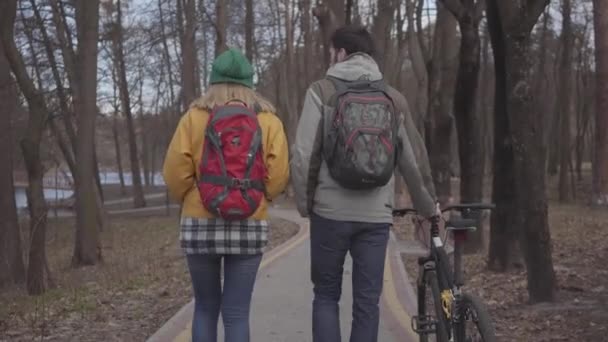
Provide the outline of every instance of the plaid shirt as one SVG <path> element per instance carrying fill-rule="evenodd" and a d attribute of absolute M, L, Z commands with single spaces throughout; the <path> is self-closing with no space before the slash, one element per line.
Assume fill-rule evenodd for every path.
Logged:
<path fill-rule="evenodd" d="M 182 248 L 186 254 L 258 254 L 263 253 L 268 241 L 268 222 L 264 220 L 227 221 L 217 218 L 205 219 L 207 218 L 200 218 L 182 217 L 180 224 L 180 243 Z"/>

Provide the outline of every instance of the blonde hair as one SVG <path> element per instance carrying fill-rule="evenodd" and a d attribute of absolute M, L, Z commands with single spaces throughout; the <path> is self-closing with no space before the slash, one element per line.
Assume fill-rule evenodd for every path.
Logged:
<path fill-rule="evenodd" d="M 195 107 L 200 109 L 209 110 L 218 105 L 223 105 L 232 100 L 239 100 L 245 103 L 250 108 L 254 108 L 262 112 L 267 112 L 276 113 L 275 107 L 269 101 L 252 89 L 242 85 L 234 83 L 219 83 L 210 85 L 205 93 L 191 104 L 191 107 Z"/>

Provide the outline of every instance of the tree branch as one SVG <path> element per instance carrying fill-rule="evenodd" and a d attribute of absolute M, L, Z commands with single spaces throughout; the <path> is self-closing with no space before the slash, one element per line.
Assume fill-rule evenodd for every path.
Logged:
<path fill-rule="evenodd" d="M 486 1 L 484 0 L 477 0 L 474 6 L 474 21 L 478 23 L 483 19 L 483 13 L 486 7 Z"/>
<path fill-rule="evenodd" d="M 463 5 L 461 1 L 462 0 L 440 0 L 440 1 L 452 14 L 458 20 L 460 20 L 463 16 L 464 15 L 466 10 Z"/>

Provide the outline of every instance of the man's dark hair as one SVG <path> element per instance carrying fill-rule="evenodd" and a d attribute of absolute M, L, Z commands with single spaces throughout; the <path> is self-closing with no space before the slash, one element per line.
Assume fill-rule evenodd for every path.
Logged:
<path fill-rule="evenodd" d="M 344 49 L 348 55 L 359 52 L 365 53 L 373 57 L 375 50 L 374 43 L 371 35 L 365 27 L 357 25 L 348 25 L 337 29 L 331 36 L 331 45 L 337 50 Z"/>

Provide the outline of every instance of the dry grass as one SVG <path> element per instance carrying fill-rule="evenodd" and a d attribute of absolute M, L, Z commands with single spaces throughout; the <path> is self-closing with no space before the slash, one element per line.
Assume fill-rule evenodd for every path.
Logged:
<path fill-rule="evenodd" d="M 29 341 L 42 338 L 46 341 L 130 341 L 143 340 L 151 334 L 191 298 L 190 281 L 184 259 L 178 247 L 177 217 L 150 217 L 112 218 L 111 225 L 102 235 L 104 261 L 100 265 L 75 269 L 70 267 L 70 262 L 74 237 L 73 220 L 62 220 L 49 223 L 47 249 L 49 264 L 58 287 L 39 297 L 28 297 L 21 288 L 6 289 L 0 295 L 0 341 Z M 281 220 L 271 220 L 271 246 L 275 246 L 296 233 L 297 226 Z"/>
<path fill-rule="evenodd" d="M 608 287 L 608 272 L 605 264 L 608 259 L 608 211 L 600 209 L 590 209 L 581 203 L 566 205 L 551 202 L 549 214 L 553 249 L 553 261 L 558 281 L 558 294 L 555 303 L 529 305 L 528 300 L 526 275 L 525 270 L 513 270 L 506 273 L 497 273 L 489 271 L 486 266 L 487 254 L 464 256 L 464 265 L 467 291 L 475 293 L 487 302 L 500 341 L 607 341 L 608 327 L 605 323 L 608 318 Z M 399 238 L 412 239 L 414 230 L 413 226 L 406 221 L 400 221 L 396 228 Z M 405 256 L 403 258 L 407 272 L 414 277 L 417 273 L 416 258 Z"/>

